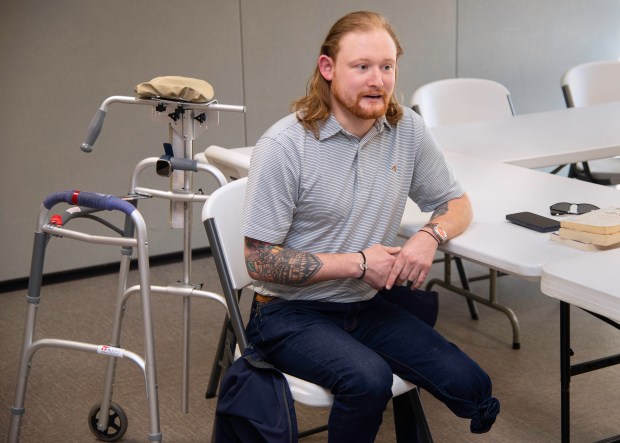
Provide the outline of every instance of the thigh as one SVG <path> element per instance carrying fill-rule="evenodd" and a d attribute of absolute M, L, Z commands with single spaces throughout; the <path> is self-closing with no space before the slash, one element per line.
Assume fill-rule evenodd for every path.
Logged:
<path fill-rule="evenodd" d="M 423 386 L 429 382 L 435 383 L 437 379 L 452 378 L 468 368 L 478 369 L 476 364 L 456 346 L 445 339 L 441 334 L 418 318 L 397 305 L 387 302 L 379 297 L 375 297 L 371 306 L 363 313 L 359 323 L 359 327 L 353 335 L 362 343 L 383 357 L 388 363 L 394 372 L 415 383 Z"/>
<path fill-rule="evenodd" d="M 366 380 L 370 379 L 383 380 L 387 379 L 391 380 L 392 374 L 390 367 L 380 356 L 353 337 L 331 316 L 327 316 L 308 308 L 304 303 L 280 301 L 257 306 L 253 311 L 248 328 L 248 338 L 265 356 L 271 363 L 284 372 L 328 388 L 335 392 L 339 391 L 342 384 L 352 382 L 356 379 Z"/>
<path fill-rule="evenodd" d="M 442 335 L 419 319 L 398 306 L 375 297 L 372 309 L 367 310 L 364 321 L 360 321 L 361 328 L 355 334 L 360 341 L 383 357 L 394 373 L 428 391 L 444 402 L 459 415 L 470 414 L 462 411 L 473 409 L 476 404 L 491 393 L 491 384 L 487 374 L 470 358 L 455 345 L 447 341 Z"/>

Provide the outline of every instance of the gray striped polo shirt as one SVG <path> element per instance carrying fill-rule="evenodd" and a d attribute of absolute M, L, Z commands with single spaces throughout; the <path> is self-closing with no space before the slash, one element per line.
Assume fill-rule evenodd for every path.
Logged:
<path fill-rule="evenodd" d="M 464 191 L 456 181 L 432 135 L 419 116 L 411 110 L 403 107 L 404 116 L 396 126 L 390 125 L 385 118 L 379 119 L 367 134 L 361 139 L 347 132 L 332 115 L 320 128 L 319 139 L 304 129 L 293 113 L 275 124 L 260 138 L 252 154 L 242 225 L 243 236 L 310 253 L 343 253 L 360 251 L 375 244 L 394 245 L 408 194 L 427 213 L 446 201 L 462 196 Z M 259 294 L 289 299 L 349 302 L 371 299 L 376 291 L 358 279 L 342 279 L 301 286 L 291 286 L 255 281 L 254 287 Z"/>

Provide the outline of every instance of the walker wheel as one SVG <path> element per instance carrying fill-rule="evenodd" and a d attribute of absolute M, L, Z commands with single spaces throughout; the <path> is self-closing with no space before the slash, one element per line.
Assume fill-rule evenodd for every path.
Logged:
<path fill-rule="evenodd" d="M 89 426 L 92 433 L 101 441 L 112 442 L 116 441 L 122 438 L 126 431 L 128 426 L 128 422 L 127 415 L 120 406 L 111 402 L 109 412 L 108 427 L 104 432 L 98 428 L 99 421 L 98 416 L 101 405 L 97 404 L 92 407 L 89 413 L 88 418 Z"/>

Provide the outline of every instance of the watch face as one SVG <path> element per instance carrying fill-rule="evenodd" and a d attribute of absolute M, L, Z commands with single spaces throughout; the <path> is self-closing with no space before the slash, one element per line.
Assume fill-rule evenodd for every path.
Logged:
<path fill-rule="evenodd" d="M 446 231 L 443 228 L 436 224 L 436 225 L 433 226 L 433 230 L 436 235 L 439 236 L 440 240 L 440 244 L 442 244 L 446 241 L 448 236 L 447 235 Z"/>

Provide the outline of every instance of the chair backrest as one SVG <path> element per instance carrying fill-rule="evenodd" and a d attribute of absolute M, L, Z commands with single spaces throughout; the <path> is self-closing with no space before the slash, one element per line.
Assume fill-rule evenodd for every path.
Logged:
<path fill-rule="evenodd" d="M 579 107 L 615 101 L 620 101 L 620 61 L 598 61 L 581 64 L 568 69 L 561 78 L 561 85 L 567 107 Z"/>
<path fill-rule="evenodd" d="M 429 127 L 498 118 L 514 115 L 514 110 L 508 89 L 501 84 L 492 80 L 469 78 L 456 78 L 431 82 L 420 87 L 412 94 L 411 107 L 422 116 Z"/>
<path fill-rule="evenodd" d="M 244 238 L 241 232 L 241 218 L 247 182 L 247 178 L 241 178 L 222 186 L 212 193 L 203 208 L 202 218 L 207 234 L 227 305 L 229 315 L 241 352 L 248 346 L 243 327 L 243 323 L 238 304 L 239 291 L 251 284 L 252 280 L 247 271 L 244 254 Z"/>
<path fill-rule="evenodd" d="M 243 148 L 229 149 L 214 145 L 207 148 L 204 152 L 204 155 L 209 164 L 211 164 L 219 169 L 226 177 L 234 180 L 247 176 L 248 174 L 250 163 L 250 158 L 252 147 Z"/>
<path fill-rule="evenodd" d="M 239 290 L 251 284 L 252 280 L 247 271 L 244 254 L 244 241 L 241 231 L 241 217 L 246 190 L 247 178 L 243 178 L 229 183 L 219 188 L 210 195 L 203 208 L 202 215 L 202 220 L 207 228 L 207 224 L 211 225 L 210 232 L 216 234 L 217 238 L 209 239 L 212 246 L 218 248 L 226 265 L 226 272 L 230 279 L 233 290 Z"/>

